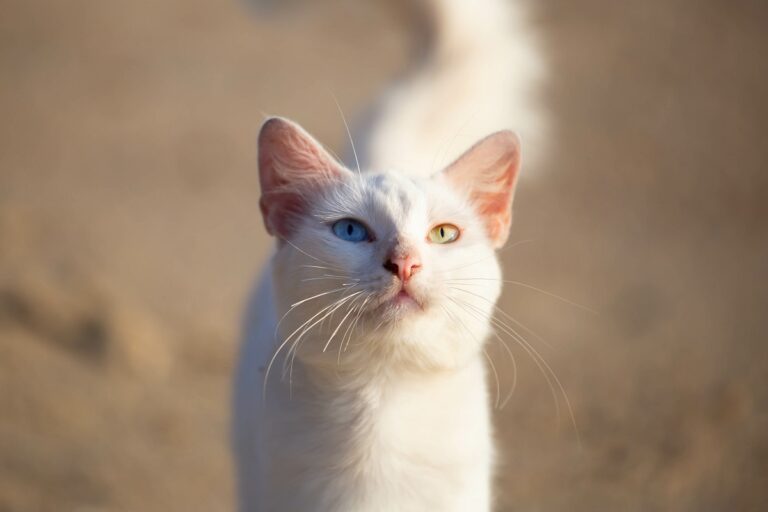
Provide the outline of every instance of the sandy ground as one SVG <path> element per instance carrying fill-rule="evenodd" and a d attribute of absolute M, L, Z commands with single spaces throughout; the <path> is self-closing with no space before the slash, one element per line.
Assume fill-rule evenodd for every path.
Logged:
<path fill-rule="evenodd" d="M 227 451 L 228 389 L 243 299 L 271 247 L 258 217 L 254 138 L 264 112 L 294 117 L 333 148 L 342 148 L 344 131 L 329 90 L 351 115 L 407 63 L 408 40 L 402 15 L 373 3 L 325 1 L 269 18 L 230 0 L 136 0 L 126 2 L 3 0 L 0 21 L 0 511 L 203 511 L 232 509 L 232 473 Z M 510 403 L 495 415 L 502 452 L 498 511 L 759 511 L 768 506 L 768 149 L 764 140 L 768 130 L 768 9 L 762 1 L 689 0 L 634 2 L 542 0 L 536 4 L 535 21 L 548 49 L 553 76 L 541 99 L 552 112 L 551 152 L 518 190 L 513 241 L 531 240 L 502 253 L 507 276 L 569 298 L 598 311 L 595 315 L 523 286 L 508 285 L 501 306 L 547 341 L 533 340 L 562 382 L 577 418 L 578 436 L 560 396 L 561 419 L 546 381 L 522 350 L 516 349 L 519 385 Z M 494 351 L 504 387 L 511 385 L 511 367 L 497 347 Z"/>

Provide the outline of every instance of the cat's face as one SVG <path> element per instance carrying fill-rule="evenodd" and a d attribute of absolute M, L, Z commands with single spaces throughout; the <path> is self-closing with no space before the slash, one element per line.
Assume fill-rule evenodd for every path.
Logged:
<path fill-rule="evenodd" d="M 274 262 L 277 311 L 287 313 L 279 329 L 288 350 L 296 343 L 298 358 L 317 364 L 351 362 L 358 365 L 393 358 L 410 365 L 444 367 L 455 366 L 480 349 L 490 329 L 488 319 L 501 290 L 500 271 L 494 252 L 506 239 L 509 226 L 511 198 L 519 160 L 516 138 L 505 133 L 497 140 L 479 144 L 448 169 L 426 180 L 396 172 L 358 174 L 340 166 L 297 126 L 285 120 L 275 119 L 266 122 L 260 137 L 260 169 L 262 181 L 262 209 L 268 230 L 282 240 Z"/>

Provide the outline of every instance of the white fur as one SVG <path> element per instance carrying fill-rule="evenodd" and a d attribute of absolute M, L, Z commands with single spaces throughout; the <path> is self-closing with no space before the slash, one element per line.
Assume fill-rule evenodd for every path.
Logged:
<path fill-rule="evenodd" d="M 506 37 L 503 1 L 436 1 L 443 31 L 435 60 L 389 95 L 384 112 L 367 136 L 366 169 L 408 169 L 403 171 L 345 173 L 344 179 L 312 200 L 311 209 L 287 241 L 280 242 L 251 299 L 235 384 L 233 448 L 237 460 L 240 508 L 243 512 L 272 511 L 362 512 L 489 511 L 494 458 L 483 346 L 492 329 L 488 320 L 500 292 L 500 268 L 483 223 L 466 197 L 441 175 L 427 177 L 485 134 L 508 125 L 516 108 L 520 124 L 537 125 L 524 100 L 526 86 L 514 85 L 507 50 L 528 75 L 539 72 L 530 48 Z M 424 305 L 424 311 L 393 307 L 388 300 L 399 283 L 382 265 L 388 253 L 404 246 L 419 253 L 423 267 L 411 278 L 412 292 Z M 348 243 L 334 236 L 328 224 L 343 216 L 363 220 L 377 235 L 371 243 Z M 427 243 L 428 229 L 443 221 L 461 226 L 462 234 L 458 242 L 443 245 Z M 332 315 L 305 322 L 342 297 L 350 297 Z M 477 97 L 494 100 L 496 111 L 477 111 Z M 481 278 L 459 292 L 451 279 Z M 445 154 L 435 154 L 443 143 Z"/>
<path fill-rule="evenodd" d="M 280 245 L 253 300 L 237 381 L 235 405 L 235 437 L 240 475 L 240 494 L 242 510 L 361 511 L 488 510 L 493 456 L 482 347 L 490 326 L 478 317 L 488 315 L 500 292 L 500 270 L 481 223 L 470 206 L 440 179 L 414 181 L 397 173 L 352 175 L 320 202 L 291 241 Z M 290 376 L 282 366 L 291 364 L 285 347 L 272 365 L 264 392 L 265 374 L 278 343 L 324 306 L 357 289 L 365 291 L 356 302 L 357 306 L 369 292 L 372 298 L 358 322 L 348 348 L 343 350 L 341 329 L 325 353 L 322 349 L 348 309 L 344 306 L 329 320 L 306 333 Z M 386 252 L 403 241 L 417 246 L 424 268 L 413 276 L 414 293 L 425 300 L 425 311 L 400 313 L 375 302 L 390 293 L 394 277 L 382 267 Z M 377 242 L 356 244 L 337 239 L 322 221 L 342 215 L 362 219 L 376 232 Z M 461 239 L 451 245 L 428 244 L 423 238 L 431 225 L 447 218 L 465 229 Z M 297 307 L 283 319 L 275 338 L 276 323 L 294 303 L 354 281 L 361 278 L 356 288 L 313 299 Z M 470 289 L 483 298 L 453 290 L 447 280 L 464 277 L 487 278 Z M 348 279 L 309 280 L 326 274 L 345 275 Z M 341 266 L 343 274 L 314 266 Z M 471 303 L 473 309 L 461 308 L 452 300 Z"/>

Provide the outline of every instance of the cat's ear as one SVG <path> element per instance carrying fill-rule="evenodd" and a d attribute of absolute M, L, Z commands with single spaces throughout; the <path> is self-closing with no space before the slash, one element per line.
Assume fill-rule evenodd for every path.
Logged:
<path fill-rule="evenodd" d="M 265 121 L 260 130 L 258 138 L 258 161 L 261 189 L 260 205 L 266 229 L 270 234 L 284 238 L 289 236 L 313 199 L 323 188 L 342 178 L 350 172 L 340 164 L 310 135 L 297 124 L 282 118 L 274 117 Z"/>
<path fill-rule="evenodd" d="M 479 141 L 442 172 L 446 179 L 461 192 L 468 195 L 477 212 L 485 222 L 486 232 L 494 247 L 499 249 L 507 240 L 511 223 L 511 206 L 521 160 L 519 139 L 512 131 L 499 131 Z"/>

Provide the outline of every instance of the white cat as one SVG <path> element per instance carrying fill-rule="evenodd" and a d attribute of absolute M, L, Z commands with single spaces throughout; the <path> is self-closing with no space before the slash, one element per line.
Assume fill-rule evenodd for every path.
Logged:
<path fill-rule="evenodd" d="M 520 161 L 518 139 L 510 132 L 499 132 L 479 142 L 447 169 L 431 178 L 414 178 L 399 172 L 356 173 L 341 166 L 296 124 L 274 117 L 263 125 L 259 138 L 259 165 L 262 188 L 261 206 L 267 230 L 281 241 L 254 300 L 237 382 L 235 434 L 243 511 L 489 511 L 493 456 L 482 344 L 490 333 L 489 317 L 500 292 L 500 270 L 493 251 L 506 241 L 511 219 L 511 201 Z"/>
<path fill-rule="evenodd" d="M 520 165 L 519 139 L 509 131 L 500 131 L 482 139 L 440 172 L 432 173 L 425 159 L 440 148 L 419 145 L 433 133 L 422 122 L 429 111 L 439 125 L 441 109 L 426 96 L 417 101 L 411 93 L 426 85 L 402 84 L 384 104 L 389 106 L 367 134 L 364 172 L 343 167 L 298 125 L 279 117 L 266 120 L 259 134 L 259 169 L 262 189 L 261 206 L 266 229 L 278 239 L 277 249 L 251 300 L 235 385 L 233 447 L 237 463 L 241 511 L 389 512 L 394 511 L 490 511 L 494 455 L 486 380 L 484 344 L 492 329 L 489 319 L 501 290 L 501 271 L 494 252 L 506 242 L 511 221 L 511 202 Z M 452 20 L 469 2 L 444 0 L 441 20 Z M 446 105 L 445 116 L 462 116 Z M 471 98 L 457 99 L 456 105 L 469 105 Z M 500 110 L 515 102 L 500 99 Z M 485 127 L 496 128 L 495 123 L 485 118 Z"/>

